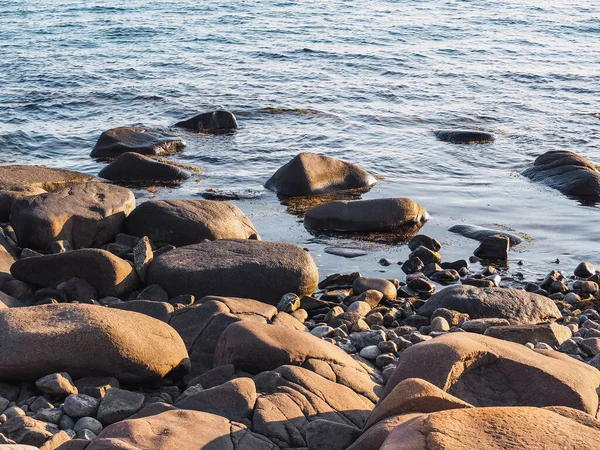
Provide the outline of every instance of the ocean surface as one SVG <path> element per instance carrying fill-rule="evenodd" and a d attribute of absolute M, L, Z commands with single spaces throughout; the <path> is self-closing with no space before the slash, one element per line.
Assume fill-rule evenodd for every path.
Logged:
<path fill-rule="evenodd" d="M 176 189 L 159 188 L 156 192 L 135 191 L 141 202 L 145 198 L 199 198 L 207 190 L 238 195 L 237 205 L 247 213 L 265 240 L 290 241 L 310 249 L 323 275 L 350 270 L 401 278 L 400 266 L 380 267 L 379 258 L 404 261 L 410 250 L 404 245 L 386 245 L 312 236 L 263 184 L 275 170 L 301 151 L 319 152 L 361 165 L 382 180 L 363 198 L 410 197 L 426 207 L 432 218 L 421 231 L 441 240 L 444 260 L 468 258 L 479 243 L 448 232 L 450 225 L 463 223 L 511 229 L 529 238 L 511 252 L 511 270 L 533 278 L 556 268 L 571 272 L 581 259 L 600 264 L 599 206 L 584 205 L 540 184 L 534 184 L 519 174 L 540 154 L 551 149 L 568 149 L 600 163 L 600 111 L 600 4 L 587 0 L 412 1 L 357 0 L 301 1 L 144 1 L 4 0 L 0 2 L 0 164 L 43 164 L 97 174 L 103 165 L 88 156 L 101 131 L 122 125 L 172 126 L 175 122 L 218 107 L 234 111 L 241 127 L 232 135 L 196 135 L 179 131 L 188 147 L 172 159 L 204 171 Z M 469 128 L 496 132 L 496 142 L 482 145 L 455 145 L 438 141 L 431 131 L 440 128 Z M 353 260 L 324 253 L 327 245 L 363 246 L 369 253 Z"/>

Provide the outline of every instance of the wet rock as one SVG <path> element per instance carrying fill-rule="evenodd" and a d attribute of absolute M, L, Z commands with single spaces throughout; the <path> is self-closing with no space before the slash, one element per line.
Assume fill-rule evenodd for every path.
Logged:
<path fill-rule="evenodd" d="M 141 408 L 145 398 L 143 394 L 116 388 L 114 388 L 107 391 L 100 403 L 97 414 L 97 419 L 104 424 L 111 424 L 118 421 L 123 420 L 138 412 Z"/>
<path fill-rule="evenodd" d="M 516 324 L 540 323 L 555 320 L 562 317 L 554 302 L 546 297 L 536 294 L 517 289 L 493 288 L 478 288 L 471 286 L 459 285 L 461 286 L 451 286 L 433 295 L 417 312 L 421 315 L 430 316 L 437 308 L 445 308 L 468 314 L 472 319 L 485 318 L 502 318 Z"/>
<path fill-rule="evenodd" d="M 403 263 L 401 268 L 404 273 L 408 275 L 411 274 L 419 272 L 423 270 L 424 266 L 423 262 L 417 257 L 415 257 L 408 260 Z"/>
<path fill-rule="evenodd" d="M 426 235 L 417 235 L 410 240 L 407 245 L 411 251 L 415 251 L 418 247 L 422 246 L 434 252 L 438 252 L 441 248 L 441 244 L 437 240 Z"/>
<path fill-rule="evenodd" d="M 508 252 L 510 247 L 509 240 L 507 237 L 500 235 L 493 235 L 483 240 L 480 246 L 474 251 L 474 255 L 482 259 L 491 260 L 508 260 Z"/>
<path fill-rule="evenodd" d="M 56 395 L 62 395 L 77 394 L 78 390 L 73 384 L 73 381 L 68 373 L 63 372 L 61 373 L 56 373 L 44 376 L 36 381 L 36 386 L 41 392 Z"/>
<path fill-rule="evenodd" d="M 0 373 L 7 378 L 35 379 L 53 371 L 63 370 L 75 377 L 91 375 L 110 375 L 129 382 L 140 382 L 160 379 L 176 368 L 183 370 L 189 367 L 188 356 L 181 338 L 169 325 L 140 314 L 97 306 L 78 304 L 55 304 L 24 308 L 0 309 Z"/>
<path fill-rule="evenodd" d="M 238 207 L 230 203 L 226 202 L 207 200 L 172 200 L 160 201 L 148 201 L 141 204 L 129 215 L 126 225 L 129 234 L 140 237 L 146 236 L 154 242 L 167 243 L 177 247 L 199 243 L 206 239 L 210 240 L 221 239 L 248 239 L 259 240 L 260 236 L 250 221 Z"/>
<path fill-rule="evenodd" d="M 459 144 L 487 143 L 495 140 L 495 136 L 491 133 L 477 130 L 465 130 L 458 129 L 454 130 L 438 130 L 434 131 L 435 136 L 442 141 Z"/>
<path fill-rule="evenodd" d="M 174 165 L 154 160 L 138 153 L 130 152 L 122 154 L 100 171 L 98 176 L 107 180 L 124 183 L 139 185 L 148 185 L 179 182 L 189 178 L 189 173 Z"/>
<path fill-rule="evenodd" d="M 291 292 L 300 295 L 311 294 L 317 286 L 318 274 L 316 266 L 309 253 L 292 244 L 244 240 L 218 240 L 179 248 L 159 256 L 152 261 L 147 272 L 147 282 L 161 285 L 172 297 L 184 294 L 191 294 L 199 298 L 209 295 L 219 295 L 237 297 L 248 297 L 276 305 L 283 295 Z"/>
<path fill-rule="evenodd" d="M 595 391 L 600 383 L 600 372 L 561 353 L 541 350 L 531 351 L 518 344 L 471 333 L 448 333 L 429 341 L 409 347 L 400 354 L 397 368 L 385 388 L 384 399 L 403 380 L 410 378 L 420 378 L 475 406 L 567 406 L 595 415 L 598 405 L 598 398 Z M 465 364 L 469 364 L 469 370 L 464 370 Z"/>
<path fill-rule="evenodd" d="M 210 112 L 202 113 L 184 121 L 180 121 L 174 125 L 177 127 L 188 129 L 197 132 L 222 132 L 234 130 L 238 128 L 238 124 L 236 118 L 233 113 L 223 110 L 217 110 Z"/>
<path fill-rule="evenodd" d="M 439 263 L 441 261 L 441 257 L 439 253 L 430 250 L 423 246 L 419 246 L 409 255 L 409 259 L 418 258 L 422 261 L 424 265 L 433 264 Z"/>
<path fill-rule="evenodd" d="M 408 282 L 407 286 L 415 292 L 422 298 L 428 298 L 435 293 L 436 288 L 435 285 L 424 278 L 417 277 L 412 279 Z"/>
<path fill-rule="evenodd" d="M 449 270 L 444 270 L 433 273 L 430 277 L 431 280 L 442 284 L 445 284 L 457 282 L 460 278 L 459 274 L 456 270 L 448 269 Z"/>
<path fill-rule="evenodd" d="M 332 255 L 339 256 L 346 258 L 354 258 L 367 255 L 368 252 L 364 250 L 359 248 L 349 247 L 337 247 L 329 246 L 324 248 L 324 252 Z"/>
<path fill-rule="evenodd" d="M 120 127 L 104 131 L 100 136 L 90 156 L 96 158 L 109 158 L 116 157 L 124 153 L 133 152 L 148 155 L 161 155 L 173 153 L 181 150 L 185 147 L 185 143 L 180 137 L 163 132 L 159 130 L 142 127 Z"/>
<path fill-rule="evenodd" d="M 367 232 L 406 233 L 420 227 L 429 219 L 429 215 L 422 206 L 407 198 L 385 198 L 381 199 L 347 201 L 343 200 L 333 201 L 313 208 L 306 213 L 304 220 L 304 225 L 307 229 L 312 230 L 339 232 Z"/>
<path fill-rule="evenodd" d="M 593 164 L 577 154 L 567 151 L 550 151 L 543 154 L 536 159 L 533 165 L 523 172 L 524 176 L 536 182 L 541 182 L 567 195 L 580 196 L 596 196 L 600 195 L 600 173 Z"/>
<path fill-rule="evenodd" d="M 11 223 L 14 229 L 20 246 L 35 249 L 44 249 L 57 240 L 68 240 L 74 248 L 96 247 L 112 241 L 122 228 L 126 217 L 135 207 L 135 199 L 131 191 L 122 187 L 101 183 L 93 182 L 74 185 L 47 193 L 15 201 L 12 206 Z"/>
<path fill-rule="evenodd" d="M 100 296 L 109 296 L 124 297 L 139 287 L 140 281 L 133 267 L 126 261 L 104 250 L 96 249 L 83 249 L 65 253 L 22 259 L 12 264 L 11 271 L 14 277 L 24 282 L 39 286 L 55 288 L 62 283 L 76 277 L 86 281 L 97 290 Z"/>
<path fill-rule="evenodd" d="M 313 195 L 342 190 L 357 189 L 367 189 L 376 183 L 376 179 L 358 166 L 323 155 L 311 153 L 300 153 L 289 162 L 280 168 L 265 184 L 266 188 L 288 197 Z"/>
<path fill-rule="evenodd" d="M 448 231 L 459 234 L 465 237 L 482 242 L 487 238 L 496 235 L 506 236 L 509 239 L 511 247 L 519 244 L 523 241 L 518 235 L 501 230 L 497 230 L 473 225 L 453 225 Z"/>

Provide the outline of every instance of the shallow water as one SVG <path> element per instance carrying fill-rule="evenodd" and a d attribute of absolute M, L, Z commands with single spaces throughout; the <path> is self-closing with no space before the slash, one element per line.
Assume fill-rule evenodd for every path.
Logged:
<path fill-rule="evenodd" d="M 250 216 L 264 239 L 292 241 L 310 249 L 323 274 L 348 269 L 403 278 L 399 266 L 381 267 L 376 263 L 382 256 L 402 262 L 409 252 L 406 246 L 369 245 L 370 254 L 350 260 L 324 253 L 324 247 L 340 241 L 312 237 L 262 184 L 275 170 L 300 151 L 320 152 L 356 163 L 383 179 L 364 198 L 404 196 L 412 198 L 427 208 L 433 219 L 421 230 L 443 241 L 442 255 L 448 260 L 468 257 L 479 243 L 447 232 L 456 223 L 509 227 L 532 238 L 513 250 L 512 256 L 526 264 L 511 268 L 532 278 L 556 267 L 570 272 L 581 259 L 600 264 L 599 206 L 584 206 L 519 174 L 538 155 L 550 149 L 568 149 L 598 161 L 600 99 L 600 6 L 588 1 L 549 0 L 451 1 L 239 1 L 223 6 L 222 2 L 162 1 L 82 1 L 3 0 L 0 7 L 0 163 L 44 164 L 96 174 L 102 165 L 87 156 L 101 131 L 120 125 L 168 126 L 197 113 L 223 106 L 237 114 L 241 129 L 225 136 L 183 134 L 189 146 L 173 159 L 203 169 L 198 183 L 195 176 L 178 189 L 161 189 L 156 193 L 137 192 L 139 197 L 198 198 L 207 189 L 238 192 L 247 198 L 234 202 Z M 430 130 L 439 128 L 470 128 L 495 131 L 499 138 L 492 144 L 459 146 L 437 141 Z M 291 110 L 276 114 L 267 107 Z"/>

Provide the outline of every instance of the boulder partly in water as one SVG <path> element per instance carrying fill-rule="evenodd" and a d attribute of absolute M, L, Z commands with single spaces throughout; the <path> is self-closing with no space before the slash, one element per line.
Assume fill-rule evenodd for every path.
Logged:
<path fill-rule="evenodd" d="M 186 144 L 180 137 L 165 132 L 160 130 L 142 127 L 120 127 L 104 131 L 100 136 L 90 156 L 96 158 L 114 158 L 124 153 L 133 152 L 148 155 L 164 155 L 176 152 L 182 150 Z"/>

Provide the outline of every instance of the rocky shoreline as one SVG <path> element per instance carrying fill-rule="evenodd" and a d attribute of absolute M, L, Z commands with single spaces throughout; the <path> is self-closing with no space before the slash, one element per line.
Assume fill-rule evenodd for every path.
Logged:
<path fill-rule="evenodd" d="M 522 241 L 515 233 L 461 224 L 449 230 L 480 242 L 474 254 L 457 261 L 444 261 L 442 244 L 418 231 L 430 217 L 424 207 L 407 198 L 347 200 L 369 189 L 377 180 L 360 167 L 322 155 L 302 153 L 275 172 L 265 185 L 283 199 L 317 197 L 316 206 L 307 208 L 304 225 L 312 233 L 384 235 L 412 250 L 406 261 L 380 260 L 397 278 L 371 278 L 357 272 L 320 274 L 310 252 L 292 243 L 266 242 L 242 210 L 229 202 L 212 200 L 154 200 L 138 203 L 130 187 L 179 182 L 192 175 L 184 168 L 155 159 L 183 149 L 184 139 L 161 130 L 126 126 L 103 133 L 91 155 L 108 161 L 98 178 L 76 172 L 33 166 L 0 166 L 0 447 L 14 450 L 251 449 L 367 450 L 447 448 L 595 448 L 600 438 L 598 389 L 600 385 L 600 270 L 584 261 L 570 275 L 554 270 L 534 281 L 504 271 L 510 250 Z M 558 152 L 541 156 L 525 175 L 572 195 L 595 194 L 600 181 L 596 167 L 581 158 Z M 234 132 L 238 120 L 229 112 L 204 113 L 175 125 L 197 133 Z M 474 130 L 437 130 L 436 138 L 459 144 L 492 142 L 494 135 Z"/>

